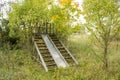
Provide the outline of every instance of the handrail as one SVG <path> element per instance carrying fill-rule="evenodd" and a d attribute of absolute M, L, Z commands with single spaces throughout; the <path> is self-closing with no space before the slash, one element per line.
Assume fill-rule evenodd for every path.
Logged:
<path fill-rule="evenodd" d="M 42 34 L 51 34 L 55 33 L 54 26 L 54 24 L 50 22 L 49 22 L 45 21 L 47 22 L 42 22 L 41 25 L 37 26 L 34 26 L 34 31 L 35 31 Z"/>

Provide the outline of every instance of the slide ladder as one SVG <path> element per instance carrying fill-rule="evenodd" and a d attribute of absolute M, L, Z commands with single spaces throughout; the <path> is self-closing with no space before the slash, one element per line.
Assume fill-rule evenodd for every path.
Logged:
<path fill-rule="evenodd" d="M 41 35 L 35 34 L 33 39 L 35 47 L 37 51 L 37 53 L 38 53 L 42 64 L 46 71 L 47 72 L 49 70 L 56 69 L 57 67 L 57 66 L 54 60 L 47 47 Z"/>
<path fill-rule="evenodd" d="M 76 60 L 65 46 L 57 37 L 56 35 L 52 34 L 53 35 L 49 35 L 49 36 L 54 44 L 60 52 L 61 54 L 67 62 L 68 64 L 72 66 L 73 65 L 78 65 L 78 62 Z"/>

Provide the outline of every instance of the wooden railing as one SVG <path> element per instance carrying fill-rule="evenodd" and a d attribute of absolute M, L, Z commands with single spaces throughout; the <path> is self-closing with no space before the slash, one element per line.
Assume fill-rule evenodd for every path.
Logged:
<path fill-rule="evenodd" d="M 46 22 L 42 23 L 40 25 L 36 26 L 34 26 L 33 30 L 34 28 L 33 33 L 46 34 L 54 34 L 55 33 L 55 29 L 53 23 Z"/>

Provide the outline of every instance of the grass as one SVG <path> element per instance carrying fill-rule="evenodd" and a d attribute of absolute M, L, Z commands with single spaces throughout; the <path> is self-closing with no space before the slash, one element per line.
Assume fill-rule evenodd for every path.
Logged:
<path fill-rule="evenodd" d="M 38 61 L 37 58 L 33 59 L 32 55 L 28 50 L 28 53 L 26 49 L 26 51 L 20 50 L 10 50 L 9 48 L 4 50 L 1 50 L 0 53 L 0 80 L 120 80 L 120 50 L 115 46 L 116 44 L 116 42 L 112 42 L 111 47 L 110 45 L 109 63 L 110 64 L 109 71 L 106 73 L 103 69 L 102 64 L 103 64 L 101 60 L 93 53 L 94 47 L 92 42 L 88 36 L 81 35 L 79 36 L 74 36 L 72 35 L 69 39 L 67 46 L 68 47 L 70 51 L 77 60 L 79 64 L 80 65 L 64 68 L 66 69 L 61 68 L 57 70 L 49 72 L 45 72 L 41 65 Z M 119 49 L 120 45 L 120 43 L 118 46 Z"/>

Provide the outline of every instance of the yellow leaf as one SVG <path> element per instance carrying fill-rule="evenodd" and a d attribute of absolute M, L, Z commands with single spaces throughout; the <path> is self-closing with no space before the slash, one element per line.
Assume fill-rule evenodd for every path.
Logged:
<path fill-rule="evenodd" d="M 73 1 L 71 0 L 58 0 L 60 4 L 64 6 L 69 4 Z"/>
<path fill-rule="evenodd" d="M 58 15 L 54 15 L 50 18 L 52 18 L 52 20 L 54 20 L 60 17 Z"/>

